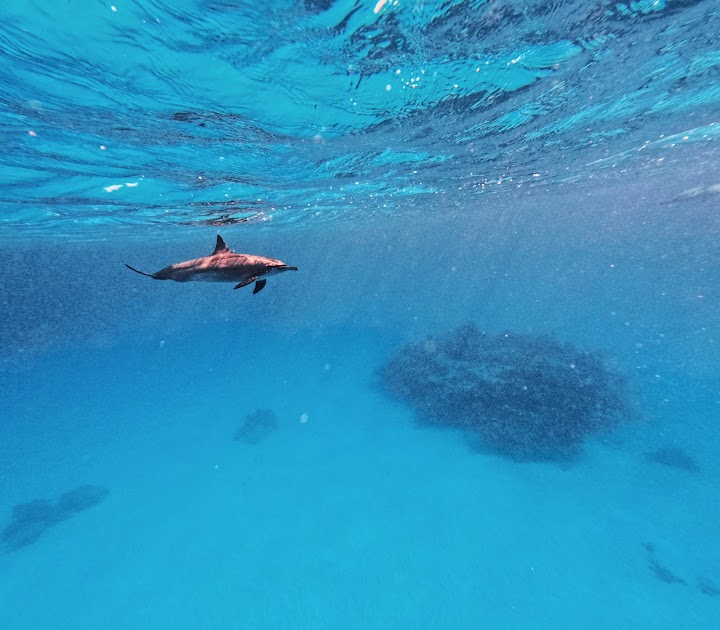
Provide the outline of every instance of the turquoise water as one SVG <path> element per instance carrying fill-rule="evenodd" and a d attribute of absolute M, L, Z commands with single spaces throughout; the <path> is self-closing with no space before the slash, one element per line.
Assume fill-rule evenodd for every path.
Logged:
<path fill-rule="evenodd" d="M 125 628 L 660 628 L 717 629 L 720 616 L 720 371 L 720 202 L 718 6 L 709 0 L 622 3 L 314 0 L 267 3 L 177 0 L 11 2 L 0 7 L 0 385 L 0 628 L 14 630 Z M 624 381 L 630 413 L 609 430 L 588 432 L 574 457 L 517 457 L 478 443 L 467 408 L 488 390 L 463 391 L 465 369 L 484 374 L 483 356 L 430 375 L 450 412 L 433 422 L 410 401 L 390 395 L 381 368 L 410 342 L 431 350 L 469 321 L 492 339 L 520 335 L 540 343 L 548 336 L 599 358 Z M 234 250 L 281 259 L 300 271 L 270 277 L 262 293 L 226 284 L 157 282 L 129 272 L 124 262 L 147 272 L 212 253 L 218 232 Z M 570 389 L 558 388 L 530 415 L 568 422 Z M 499 402 L 501 423 L 515 418 L 511 399 Z M 273 421 L 247 429 L 259 409 Z M 533 392 L 542 379 L 517 382 Z"/>

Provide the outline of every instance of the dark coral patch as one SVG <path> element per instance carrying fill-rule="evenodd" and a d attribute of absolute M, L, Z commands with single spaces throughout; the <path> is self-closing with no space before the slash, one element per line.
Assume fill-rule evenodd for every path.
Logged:
<path fill-rule="evenodd" d="M 700 590 L 703 594 L 716 597 L 720 595 L 720 587 L 708 578 L 700 578 L 698 581 L 698 586 Z"/>
<path fill-rule="evenodd" d="M 234 433 L 234 440 L 244 442 L 250 444 L 257 444 L 266 439 L 271 433 L 277 429 L 277 422 L 276 415 L 272 410 L 266 409 L 257 409 L 246 416 L 244 422 Z"/>
<path fill-rule="evenodd" d="M 455 427 L 468 431 L 484 449 L 517 460 L 568 460 L 579 452 L 586 437 L 610 430 L 623 420 L 637 417 L 627 397 L 625 379 L 613 370 L 603 355 L 582 350 L 549 337 L 511 334 L 493 336 L 480 332 L 474 325 L 465 325 L 447 334 L 404 346 L 378 371 L 384 390 L 414 408 L 420 422 L 431 425 Z"/>
<path fill-rule="evenodd" d="M 662 582 L 670 584 L 674 584 L 687 585 L 687 581 L 673 572 L 667 567 L 659 562 L 654 556 L 649 559 L 649 566 L 654 575 Z"/>
<path fill-rule="evenodd" d="M 651 462 L 660 464 L 669 467 L 690 472 L 698 472 L 700 468 L 697 462 L 687 453 L 681 448 L 674 446 L 668 446 L 646 453 L 646 459 Z"/>
<path fill-rule="evenodd" d="M 38 499 L 30 502 L 16 505 L 13 509 L 11 519 L 9 523 L 0 534 L 0 542 L 6 551 L 15 551 L 37 541 L 49 528 L 66 520 L 75 514 L 96 505 L 104 500 L 108 494 L 108 490 L 100 486 L 84 485 L 62 494 L 57 500 Z"/>

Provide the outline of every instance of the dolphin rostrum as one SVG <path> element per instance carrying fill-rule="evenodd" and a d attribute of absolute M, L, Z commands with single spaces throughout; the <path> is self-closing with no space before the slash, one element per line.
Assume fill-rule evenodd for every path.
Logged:
<path fill-rule="evenodd" d="M 297 267 L 289 266 L 279 260 L 253 255 L 235 253 L 227 247 L 221 236 L 218 234 L 215 249 L 211 255 L 170 265 L 155 273 L 150 274 L 138 270 L 126 264 L 128 268 L 137 273 L 159 280 L 172 280 L 178 282 L 200 281 L 211 282 L 238 282 L 234 289 L 240 288 L 255 282 L 253 294 L 257 293 L 263 289 L 267 281 L 263 276 L 267 276 L 290 270 L 297 270 Z"/>

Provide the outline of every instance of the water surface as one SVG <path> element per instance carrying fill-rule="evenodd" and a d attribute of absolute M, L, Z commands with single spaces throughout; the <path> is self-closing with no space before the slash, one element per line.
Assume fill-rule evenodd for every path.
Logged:
<path fill-rule="evenodd" d="M 709 0 L 618 3 L 316 0 L 277 2 L 166 0 L 49 3 L 9 0 L 0 10 L 0 448 L 0 626 L 14 630 L 116 628 L 715 628 L 720 614 L 719 476 L 720 180 L 717 173 L 720 96 L 717 4 Z M 638 417 L 587 439 L 574 461 L 521 461 L 481 449 L 462 430 L 423 426 L 411 407 L 386 395 L 378 371 L 404 344 L 444 335 L 467 321 L 491 335 L 548 336 L 604 357 L 625 380 Z M 282 259 L 301 271 L 271 278 L 259 295 L 227 285 L 158 282 L 130 273 L 123 262 L 153 272 L 169 263 L 210 254 L 218 231 L 235 250 Z M 257 410 L 270 410 L 273 420 L 249 440 L 234 439 Z"/>

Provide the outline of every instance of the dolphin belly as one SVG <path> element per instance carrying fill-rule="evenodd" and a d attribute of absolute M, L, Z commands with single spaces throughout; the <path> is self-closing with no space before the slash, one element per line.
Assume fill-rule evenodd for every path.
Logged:
<path fill-rule="evenodd" d="M 179 282 L 238 282 L 254 276 L 254 274 L 231 269 L 221 269 L 186 270 L 178 271 L 169 275 L 169 279 Z"/>

